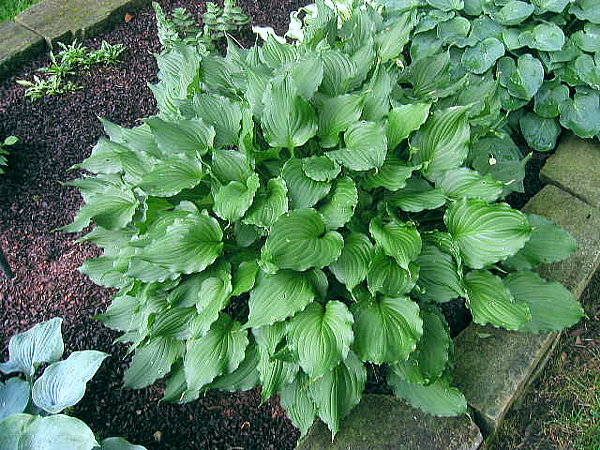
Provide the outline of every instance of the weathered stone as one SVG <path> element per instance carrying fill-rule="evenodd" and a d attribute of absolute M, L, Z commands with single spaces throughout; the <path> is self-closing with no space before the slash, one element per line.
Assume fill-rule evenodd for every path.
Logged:
<path fill-rule="evenodd" d="M 332 444 L 330 431 L 321 421 L 313 426 L 306 438 L 299 443 L 297 450 L 403 450 L 477 450 L 482 442 L 482 436 L 476 425 L 466 416 L 446 418 L 434 417 L 407 406 L 401 400 L 389 395 L 365 395 L 360 403 L 342 423 L 342 428 Z"/>
<path fill-rule="evenodd" d="M 2 22 L 0 25 L 0 72 L 3 72 L 13 67 L 23 63 L 25 59 L 44 49 L 44 40 L 40 36 L 25 28 L 12 22 Z"/>
<path fill-rule="evenodd" d="M 600 145 L 589 140 L 583 140 L 572 135 L 560 143 L 554 155 L 550 157 L 540 172 L 540 176 L 542 180 L 556 185 L 593 206 L 600 207 Z"/>
<path fill-rule="evenodd" d="M 126 11 L 130 11 L 147 3 L 147 0 L 44 0 L 16 16 L 15 21 L 44 37 L 51 47 L 56 41 L 68 42 L 76 38 L 80 39 L 93 34 L 115 21 L 119 20 Z"/>

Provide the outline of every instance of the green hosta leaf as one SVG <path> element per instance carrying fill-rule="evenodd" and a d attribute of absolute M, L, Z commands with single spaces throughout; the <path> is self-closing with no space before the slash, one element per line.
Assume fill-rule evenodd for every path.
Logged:
<path fill-rule="evenodd" d="M 372 76 L 368 82 L 363 85 L 362 92 L 364 100 L 364 105 L 362 115 L 363 120 L 378 122 L 383 119 L 388 113 L 390 109 L 390 95 L 393 89 L 395 77 L 391 71 L 387 69 L 382 65 L 376 67 Z M 372 47 L 368 45 L 370 49 Z"/>
<path fill-rule="evenodd" d="M 107 174 L 112 173 L 124 173 L 132 180 L 137 181 L 150 169 L 151 165 L 149 161 L 148 155 L 133 151 L 129 148 L 118 143 L 101 138 L 93 149 L 91 156 L 84 160 L 81 164 L 77 164 L 72 167 L 84 169 L 90 172 Z"/>
<path fill-rule="evenodd" d="M 493 37 L 489 37 L 479 42 L 473 47 L 467 48 L 463 54 L 461 60 L 462 65 L 471 72 L 477 74 L 482 74 L 488 71 L 494 64 L 497 60 L 505 55 L 505 49 L 503 44 L 497 39 Z"/>
<path fill-rule="evenodd" d="M 304 372 L 314 379 L 322 376 L 329 372 L 343 360 L 347 357 L 350 346 L 354 338 L 352 330 L 353 318 L 345 305 L 338 301 L 330 300 L 323 306 L 316 302 L 308 305 L 305 310 L 295 315 L 289 323 L 287 340 L 292 350 L 298 353 L 300 366 Z"/>
<path fill-rule="evenodd" d="M 413 140 L 413 162 L 424 164 L 423 175 L 430 180 L 436 180 L 446 170 L 459 167 L 467 157 L 469 149 L 470 129 L 467 119 L 467 107 L 454 107 L 444 110 L 436 111 L 433 116 L 419 131 Z"/>
<path fill-rule="evenodd" d="M 387 151 L 387 141 L 385 133 L 379 123 L 362 121 L 354 124 L 344 133 L 345 148 L 328 152 L 327 155 L 334 160 L 352 170 L 359 171 L 369 170 L 375 168 L 381 167 L 384 163 Z"/>
<path fill-rule="evenodd" d="M 242 114 L 239 104 L 233 102 L 225 97 L 208 94 L 196 94 L 193 99 L 194 113 L 208 124 L 214 127 L 216 134 L 214 140 L 215 147 L 220 148 L 227 146 L 237 146 L 238 136 L 241 126 Z"/>
<path fill-rule="evenodd" d="M 564 84 L 562 84 L 557 80 L 550 82 L 546 82 L 540 87 L 539 91 L 535 94 L 534 112 L 541 117 L 548 118 L 552 118 L 557 117 L 560 113 L 560 105 L 569 100 L 569 88 Z"/>
<path fill-rule="evenodd" d="M 534 272 L 517 272 L 511 274 L 503 281 L 517 301 L 521 301 L 528 306 L 531 312 L 532 320 L 524 325 L 520 330 L 535 333 L 539 333 L 562 330 L 576 324 L 584 315 L 584 311 L 579 303 L 567 289 L 556 281 L 546 281 Z"/>
<path fill-rule="evenodd" d="M 212 325 L 208 333 L 202 337 L 188 340 L 184 363 L 185 376 L 188 388 L 192 390 L 200 389 L 211 382 L 218 376 L 225 373 L 233 373 L 244 359 L 246 348 L 249 342 L 246 330 L 240 330 L 240 324 L 224 314 Z"/>
<path fill-rule="evenodd" d="M 420 212 L 424 210 L 436 209 L 444 205 L 447 199 L 442 189 L 434 188 L 425 180 L 421 178 L 410 178 L 407 182 L 405 187 L 392 194 L 387 196 L 388 201 L 393 205 L 400 208 L 405 211 L 412 212 Z"/>
<path fill-rule="evenodd" d="M 592 23 L 586 23 L 584 26 L 584 30 L 577 31 L 571 35 L 571 38 L 576 45 L 582 50 L 586 52 L 593 53 L 600 51 L 600 25 Z"/>
<path fill-rule="evenodd" d="M 427 4 L 435 8 L 445 11 L 459 10 L 463 9 L 464 5 L 463 0 L 425 0 Z"/>
<path fill-rule="evenodd" d="M 260 382 L 258 369 L 259 359 L 257 348 L 255 344 L 249 344 L 246 349 L 246 356 L 235 371 L 217 377 L 214 382 L 210 384 L 210 389 L 217 389 L 232 392 L 249 390 L 255 387 Z"/>
<path fill-rule="evenodd" d="M 532 234 L 530 239 L 521 250 L 520 250 L 513 256 L 506 260 L 503 264 L 514 270 L 526 270 L 531 269 L 543 263 L 550 263 L 564 260 L 577 250 L 578 246 L 577 241 L 565 230 L 559 227 L 551 221 L 541 216 L 533 214 L 528 214 L 527 217 L 529 222 L 532 227 Z"/>
<path fill-rule="evenodd" d="M 463 167 L 462 168 L 452 169 L 445 172 L 437 185 L 448 196 L 458 198 L 478 198 L 490 202 L 494 202 L 502 195 L 505 185 L 488 175 L 484 176 L 473 170 Z"/>
<path fill-rule="evenodd" d="M 473 321 L 482 325 L 489 323 L 497 327 L 501 327 L 510 330 L 517 330 L 531 320 L 531 314 L 528 305 L 520 301 L 516 301 L 510 291 L 504 285 L 500 278 L 485 270 L 471 271 L 465 276 L 464 281 L 467 292 L 467 305 L 473 316 Z"/>
<path fill-rule="evenodd" d="M 346 130 L 360 119 L 364 102 L 363 96 L 355 94 L 345 94 L 335 97 L 325 98 L 319 103 L 318 118 L 318 135 L 321 140 L 321 145 L 326 148 L 333 147 L 339 143 L 339 134 Z M 318 181 L 326 181 L 324 180 L 315 180 Z"/>
<path fill-rule="evenodd" d="M 420 267 L 418 283 L 421 289 L 423 298 L 427 300 L 439 303 L 446 302 L 459 297 L 464 297 L 465 293 L 461 280 L 462 276 L 462 271 L 460 272 L 452 256 L 442 251 L 436 245 L 426 244 L 415 263 Z"/>
<path fill-rule="evenodd" d="M 28 382 L 17 377 L 13 377 L 8 379 L 6 383 L 0 382 L 0 422 L 1 422 L 10 415 L 22 413 L 28 405 L 30 397 L 30 386 Z M 0 449 L 2 444 L 2 438 L 0 438 Z"/>
<path fill-rule="evenodd" d="M 19 444 L 22 436 L 30 423 L 39 418 L 40 417 L 27 414 L 14 414 L 0 421 L 0 448 L 4 450 L 19 450 Z"/>
<path fill-rule="evenodd" d="M 409 137 L 412 132 L 418 130 L 428 118 L 431 104 L 413 104 L 401 105 L 393 109 L 389 112 L 386 132 L 388 143 L 388 148 L 391 150 L 395 149 L 402 141 Z"/>
<path fill-rule="evenodd" d="M 326 225 L 327 229 L 336 229 L 342 227 L 353 217 L 356 206 L 358 202 L 358 192 L 353 180 L 349 177 L 344 177 L 337 180 L 333 191 L 328 201 L 319 208 L 319 210 Z"/>
<path fill-rule="evenodd" d="M 533 113 L 528 113 L 519 120 L 521 131 L 528 145 L 532 148 L 538 151 L 552 151 L 556 146 L 558 138 L 561 132 L 561 128 L 557 119 L 549 119 L 543 118 Z"/>
<path fill-rule="evenodd" d="M 297 50 L 294 46 L 281 42 L 272 34 L 268 34 L 266 41 L 263 46 L 259 48 L 260 56 L 263 62 L 273 69 L 275 69 L 287 63 L 294 61 L 297 57 Z"/>
<path fill-rule="evenodd" d="M 598 90 L 600 89 L 600 67 L 595 62 L 591 55 L 583 54 L 574 61 L 574 70 L 579 78 L 579 79 L 592 88 Z"/>
<path fill-rule="evenodd" d="M 414 17 L 411 13 L 405 13 L 397 17 L 381 32 L 376 37 L 377 52 L 382 63 L 397 57 L 401 54 L 404 47 L 409 41 L 411 31 L 415 24 Z"/>
<path fill-rule="evenodd" d="M 208 276 L 202 283 L 198 292 L 198 300 L 196 304 L 198 315 L 192 319 L 189 325 L 193 336 L 204 336 L 208 331 L 212 325 L 219 317 L 221 310 L 226 306 L 232 292 L 231 275 L 227 270 L 219 271 L 214 270 L 216 276 Z"/>
<path fill-rule="evenodd" d="M 253 174 L 249 164 L 248 159 L 243 153 L 233 150 L 214 150 L 212 153 L 211 174 L 221 183 L 225 185 L 232 181 L 244 182 Z"/>
<path fill-rule="evenodd" d="M 186 159 L 171 159 L 163 162 L 147 174 L 143 176 L 138 185 L 142 189 L 149 195 L 161 197 L 170 197 L 175 195 L 185 189 L 190 189 L 199 184 L 204 175 L 202 166 L 198 160 Z"/>
<path fill-rule="evenodd" d="M 393 371 L 388 377 L 388 382 L 393 389 L 395 395 L 403 399 L 409 404 L 429 414 L 437 416 L 454 416 L 467 413 L 467 403 L 465 397 L 458 389 L 450 386 L 449 376 L 440 378 L 432 384 L 426 385 L 421 385 L 409 382 Z"/>
<path fill-rule="evenodd" d="M 172 365 L 177 359 L 183 355 L 185 347 L 183 342 L 161 337 L 150 340 L 147 344 L 137 347 L 130 366 L 125 372 L 124 377 L 124 386 L 136 389 L 138 389 L 148 386 L 169 373 Z"/>
<path fill-rule="evenodd" d="M 330 183 L 316 181 L 307 176 L 304 171 L 302 160 L 291 158 L 285 164 L 282 171 L 282 175 L 288 189 L 288 194 L 292 208 L 297 209 L 314 206 L 320 200 L 328 194 L 331 188 Z"/>
<path fill-rule="evenodd" d="M 308 56 L 306 59 L 296 62 L 291 69 L 291 74 L 299 94 L 300 95 L 307 100 L 311 99 L 321 84 L 323 77 L 323 63 L 318 57 L 313 54 Z"/>
<path fill-rule="evenodd" d="M 592 23 L 596 24 L 600 24 L 600 6 L 593 0 L 580 0 L 577 5 L 572 5 L 569 10 L 569 12 L 575 15 L 578 19 L 582 20 L 586 20 Z"/>
<path fill-rule="evenodd" d="M 306 375 L 299 373 L 292 383 L 288 384 L 281 390 L 280 397 L 280 402 L 293 424 L 300 429 L 302 437 L 306 434 L 312 425 L 317 414 L 317 411 L 314 403 L 310 397 L 308 389 L 310 381 Z"/>
<path fill-rule="evenodd" d="M 28 376 L 33 376 L 37 367 L 42 363 L 51 363 L 59 360 L 64 352 L 64 345 L 61 333 L 62 318 L 55 318 L 39 324 L 27 331 L 15 335 L 11 337 L 8 345 L 9 355 L 9 361 L 0 364 L 0 371 L 5 374 L 20 372 Z"/>
<path fill-rule="evenodd" d="M 466 46 L 471 41 L 467 37 L 471 27 L 470 22 L 468 19 L 459 16 L 444 22 L 442 22 L 437 26 L 438 35 L 443 41 L 445 45 L 454 45 L 461 48 Z"/>
<path fill-rule="evenodd" d="M 186 339 L 190 337 L 189 322 L 196 314 L 195 308 L 191 307 L 174 307 L 165 311 L 161 311 L 161 314 L 157 315 L 150 329 L 150 338 L 159 337 L 163 337 L 179 339 Z"/>
<path fill-rule="evenodd" d="M 146 450 L 146 448 L 140 445 L 135 445 L 130 443 L 126 440 L 120 437 L 112 437 L 104 439 L 101 443 L 101 450 Z"/>
<path fill-rule="evenodd" d="M 97 448 L 98 444 L 93 433 L 87 425 L 79 419 L 60 414 L 44 417 L 21 414 L 12 417 L 0 424 L 0 436 L 4 435 L 6 431 L 1 429 L 7 425 L 9 438 L 15 434 L 15 428 L 20 431 L 15 442 L 8 441 L 8 447 L 1 446 L 3 449 L 12 450 L 61 450 L 65 449 L 80 450 L 91 450 Z M 4 445 L 1 439 L 0 445 Z"/>
<path fill-rule="evenodd" d="M 400 267 L 409 271 L 409 262 L 413 261 L 417 258 L 421 251 L 422 242 L 419 233 L 415 227 L 407 224 L 402 224 L 395 222 L 384 223 L 381 219 L 373 219 L 369 225 L 369 230 L 376 243 L 383 249 L 386 254 L 394 258 Z"/>
<path fill-rule="evenodd" d="M 246 214 L 243 220 L 245 224 L 258 226 L 266 228 L 271 228 L 281 215 L 288 211 L 288 206 L 287 187 L 285 181 L 280 178 L 275 178 L 269 180 L 265 191 L 257 194 L 252 205 Z"/>
<path fill-rule="evenodd" d="M 399 297 L 395 298 L 389 297 L 371 298 L 367 297 L 354 304 L 352 310 L 355 322 L 354 327 L 354 333 L 355 339 L 354 348 L 362 361 L 369 361 L 377 364 L 386 363 L 392 364 L 401 361 L 405 361 L 416 346 L 423 333 L 423 322 L 419 314 L 419 305 L 407 297 Z"/>
<path fill-rule="evenodd" d="M 373 252 L 373 245 L 366 235 L 359 233 L 352 233 L 345 238 L 344 247 L 339 258 L 328 267 L 339 282 L 343 284 L 351 291 L 367 277 Z"/>
<path fill-rule="evenodd" d="M 600 98 L 597 92 L 587 93 L 577 92 L 572 100 L 568 100 L 561 104 L 560 109 L 560 122 L 562 126 L 573 131 L 578 137 L 585 138 L 590 138 L 600 133 Z"/>
<path fill-rule="evenodd" d="M 350 58 L 340 51 L 332 50 L 324 50 L 321 54 L 323 65 L 323 79 L 320 88 L 323 92 L 331 96 L 335 96 L 343 94 L 347 92 L 351 79 L 357 71 L 357 66 Z"/>
<path fill-rule="evenodd" d="M 363 179 L 362 186 L 366 189 L 370 190 L 381 187 L 391 191 L 397 191 L 405 187 L 409 178 L 411 177 L 412 173 L 420 168 L 420 166 L 410 166 L 405 162 L 395 158 L 390 158 L 385 161 L 384 165 Z"/>
<path fill-rule="evenodd" d="M 308 102 L 298 95 L 293 82 L 288 76 L 270 81 L 266 88 L 263 101 L 265 105 L 261 122 L 264 135 L 267 142 L 273 147 L 284 147 L 290 149 L 301 146 L 317 133 L 317 121 L 314 109 Z"/>
<path fill-rule="evenodd" d="M 174 220 L 173 224 L 167 227 L 163 235 L 151 241 L 139 255 L 142 260 L 161 266 L 173 272 L 189 274 L 202 271 L 216 260 L 221 253 L 223 246 L 222 240 L 223 234 L 217 221 L 206 214 L 200 214 Z"/>
<path fill-rule="evenodd" d="M 326 156 L 314 156 L 302 159 L 302 165 L 305 175 L 315 181 L 330 181 L 336 178 L 339 174 L 341 170 L 341 166 Z"/>
<path fill-rule="evenodd" d="M 228 184 L 219 188 L 214 196 L 214 212 L 221 218 L 233 222 L 237 221 L 242 218 L 253 202 L 254 197 L 260 185 L 259 176 L 253 173 L 245 182 L 232 181 Z"/>
<path fill-rule="evenodd" d="M 325 375 L 317 380 L 309 386 L 309 390 L 310 396 L 317 407 L 317 412 L 319 416 L 328 426 L 332 433 L 333 438 L 339 430 L 341 420 L 359 403 L 366 381 L 366 370 L 363 364 L 353 352 L 349 352 L 348 357 L 335 368 Z"/>
<path fill-rule="evenodd" d="M 254 286 L 259 268 L 257 262 L 253 261 L 244 261 L 239 265 L 238 269 L 234 272 L 232 282 L 232 296 L 237 296 L 250 291 Z"/>
<path fill-rule="evenodd" d="M 254 328 L 280 321 L 285 319 L 304 309 L 313 300 L 315 295 L 314 288 L 305 274 L 285 270 L 281 270 L 275 274 L 269 275 L 259 272 L 255 286 L 250 293 L 249 307 L 250 311 L 246 328 Z"/>
<path fill-rule="evenodd" d="M 542 23 L 534 27 L 529 31 L 524 33 L 520 36 L 520 40 L 527 46 L 534 49 L 551 52 L 560 51 L 564 46 L 566 39 L 564 34 L 560 27 L 554 24 Z"/>
<path fill-rule="evenodd" d="M 275 222 L 262 250 L 262 259 L 281 269 L 292 269 L 298 271 L 303 271 L 312 267 L 321 268 L 326 266 L 338 258 L 344 245 L 342 236 L 334 231 L 326 231 L 326 225 L 321 216 L 316 210 L 306 208 L 290 212 L 282 216 Z"/>
<path fill-rule="evenodd" d="M 500 10 L 492 14 L 492 18 L 499 23 L 506 26 L 512 26 L 520 24 L 532 14 L 535 8 L 532 4 L 516 0 L 510 1 L 500 8 Z"/>
<path fill-rule="evenodd" d="M 204 155 L 213 144 L 215 137 L 215 132 L 213 127 L 208 125 L 200 119 L 181 119 L 170 123 L 159 118 L 146 119 L 146 122 L 149 126 L 160 150 L 166 157 L 172 157 L 181 154 L 187 155 L 192 158 L 198 155 Z"/>
<path fill-rule="evenodd" d="M 530 54 L 525 54 L 518 57 L 516 65 L 513 59 L 509 57 L 505 57 L 499 60 L 497 66 L 498 77 L 502 86 L 506 87 L 511 95 L 516 98 L 529 101 L 537 93 L 543 82 L 544 78 L 544 70 L 541 62 Z"/>
<path fill-rule="evenodd" d="M 482 201 L 470 199 L 454 203 L 445 213 L 444 220 L 449 231 L 459 247 L 467 266 L 478 269 L 505 259 L 514 254 L 524 246 L 531 236 L 531 228 L 525 215 L 505 204 L 489 205 Z"/>
<path fill-rule="evenodd" d="M 532 3 L 537 7 L 544 11 L 556 12 L 557 13 L 562 13 L 568 4 L 569 5 L 571 2 L 571 0 L 532 0 Z"/>
<path fill-rule="evenodd" d="M 32 390 L 32 398 L 37 406 L 52 414 L 57 414 L 66 408 L 77 404 L 84 396 L 87 382 L 93 377 L 103 361 L 109 355 L 98 351 L 77 351 L 70 354 L 66 360 L 53 363 L 45 369 L 44 373 L 36 380 Z"/>
<path fill-rule="evenodd" d="M 419 267 L 412 263 L 409 263 L 408 270 L 401 268 L 393 258 L 387 256 L 380 247 L 376 247 L 373 258 L 369 267 L 369 271 L 367 277 L 367 283 L 369 291 L 374 295 L 379 292 L 392 297 L 402 296 L 413 289 L 419 274 Z"/>

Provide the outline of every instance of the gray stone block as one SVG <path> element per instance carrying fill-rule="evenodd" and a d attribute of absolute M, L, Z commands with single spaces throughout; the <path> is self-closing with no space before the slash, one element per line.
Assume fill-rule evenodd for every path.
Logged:
<path fill-rule="evenodd" d="M 342 428 L 332 444 L 330 430 L 320 421 L 312 427 L 307 436 L 299 444 L 296 450 L 426 450 L 477 450 L 482 442 L 482 436 L 478 428 L 467 415 L 457 417 L 443 418 L 431 416 L 405 405 L 401 400 L 389 395 L 365 395 L 360 403 L 342 423 Z"/>
<path fill-rule="evenodd" d="M 600 145 L 589 140 L 583 140 L 571 134 L 560 143 L 554 155 L 550 157 L 540 172 L 540 178 L 544 181 L 554 184 L 595 207 L 600 207 Z"/>
<path fill-rule="evenodd" d="M 2 22 L 0 25 L 0 73 L 23 63 L 27 59 L 33 55 L 42 51 L 45 47 L 43 38 L 29 30 L 19 25 L 12 22 Z"/>

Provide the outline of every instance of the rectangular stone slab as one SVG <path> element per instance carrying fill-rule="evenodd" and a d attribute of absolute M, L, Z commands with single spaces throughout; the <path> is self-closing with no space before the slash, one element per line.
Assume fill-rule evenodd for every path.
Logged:
<path fill-rule="evenodd" d="M 583 140 L 571 134 L 560 143 L 554 155 L 550 157 L 541 170 L 540 177 L 543 181 L 554 184 L 595 207 L 600 207 L 600 145 L 589 140 Z"/>
<path fill-rule="evenodd" d="M 477 450 L 482 442 L 482 436 L 479 429 L 466 415 L 448 418 L 436 417 L 424 413 L 410 407 L 391 395 L 378 395 L 373 394 L 364 396 L 360 403 L 342 422 L 342 428 L 332 444 L 331 434 L 326 425 L 319 421 L 311 429 L 308 434 L 297 446 L 297 450 L 425 450 Z"/>
<path fill-rule="evenodd" d="M 42 37 L 36 34 L 20 25 L 10 22 L 2 22 L 0 25 L 0 72 L 6 71 L 14 66 L 20 65 L 28 58 L 36 53 L 41 52 L 44 48 L 44 41 Z"/>

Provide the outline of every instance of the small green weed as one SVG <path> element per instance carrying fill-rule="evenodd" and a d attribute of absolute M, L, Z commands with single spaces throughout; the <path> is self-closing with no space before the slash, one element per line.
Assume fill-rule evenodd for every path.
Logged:
<path fill-rule="evenodd" d="M 0 0 L 0 22 L 12 20 L 16 15 L 25 10 L 31 6 L 39 2 L 41 0 Z"/>
<path fill-rule="evenodd" d="M 0 175 L 5 173 L 1 166 L 6 166 L 8 162 L 6 157 L 9 153 L 7 146 L 11 146 L 18 142 L 18 138 L 14 136 L 9 136 L 4 139 L 4 141 L 0 143 Z"/>

